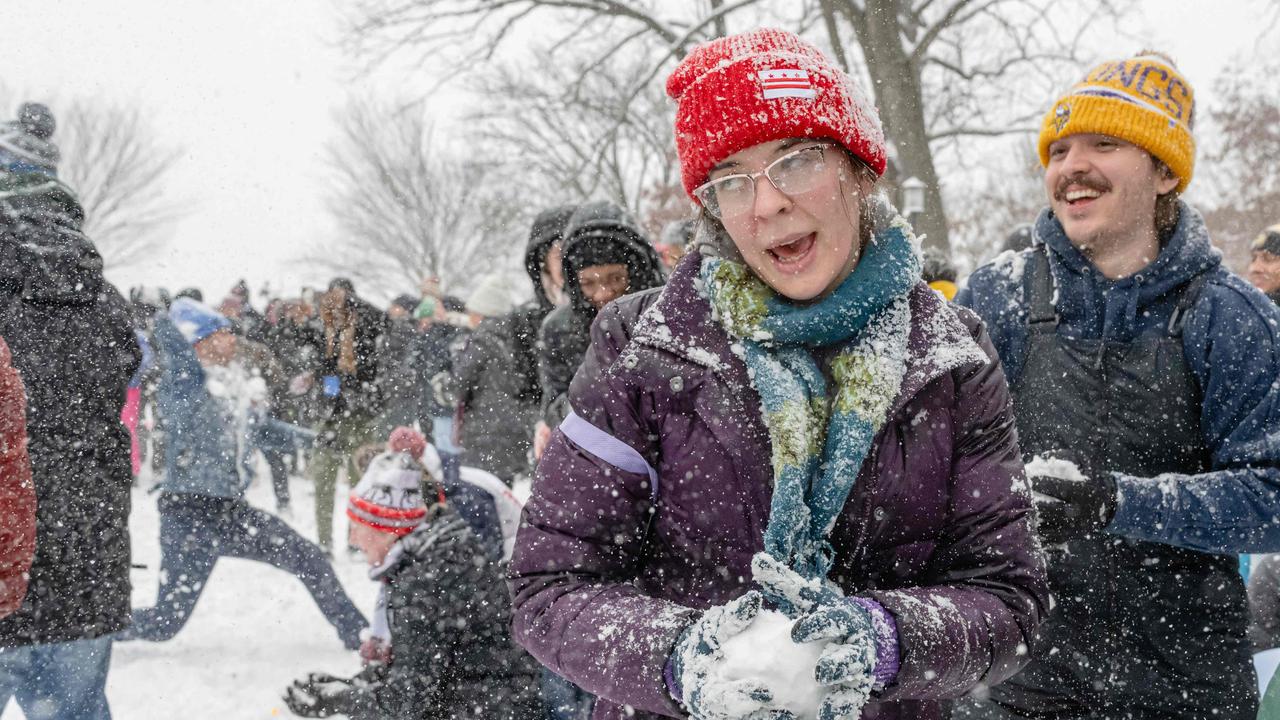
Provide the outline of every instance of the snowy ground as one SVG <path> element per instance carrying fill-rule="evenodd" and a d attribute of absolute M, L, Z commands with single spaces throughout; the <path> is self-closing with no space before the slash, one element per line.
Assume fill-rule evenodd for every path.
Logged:
<path fill-rule="evenodd" d="M 171 717 L 238 720 L 292 716 L 279 698 L 283 690 L 294 678 L 319 670 L 341 675 L 357 672 L 359 664 L 356 654 L 345 650 L 301 583 L 288 574 L 261 563 L 225 558 L 219 561 L 189 623 L 175 639 L 166 643 L 116 642 L 107 688 L 113 716 L 122 720 Z M 134 491 L 131 519 L 133 562 L 147 567 L 132 571 L 134 607 L 152 605 L 156 591 L 159 560 L 156 496 L 144 492 L 153 482 L 145 476 Z M 367 577 L 363 559 L 339 550 L 335 559 L 335 571 L 358 607 L 369 617 L 377 589 Z M 313 484 L 298 476 L 291 480 L 293 516 L 286 518 L 305 538 L 314 539 Z M 247 494 L 254 506 L 273 511 L 275 502 L 262 464 L 262 474 Z M 347 487 L 339 482 L 339 503 L 335 518 L 335 538 L 345 539 L 348 521 L 343 512 Z M 0 720 L 20 720 L 23 716 L 13 702 L 0 714 Z"/>

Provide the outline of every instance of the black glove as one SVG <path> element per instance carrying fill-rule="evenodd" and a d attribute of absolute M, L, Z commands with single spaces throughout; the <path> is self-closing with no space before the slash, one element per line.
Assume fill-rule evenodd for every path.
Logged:
<path fill-rule="evenodd" d="M 1044 542 L 1051 544 L 1063 543 L 1093 532 L 1101 531 L 1109 525 L 1115 514 L 1117 498 L 1116 482 L 1110 473 L 1103 472 L 1084 479 L 1070 479 L 1041 475 L 1029 477 L 1037 516 L 1036 531 Z"/>
<path fill-rule="evenodd" d="M 284 702 L 296 716 L 310 718 L 321 718 L 339 714 L 349 714 L 356 703 L 358 690 L 353 688 L 349 680 L 322 673 L 311 673 L 303 680 L 294 681 L 283 696 Z"/>

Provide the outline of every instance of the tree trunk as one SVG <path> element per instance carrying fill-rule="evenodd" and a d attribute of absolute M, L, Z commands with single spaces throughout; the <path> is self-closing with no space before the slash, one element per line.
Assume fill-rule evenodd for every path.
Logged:
<path fill-rule="evenodd" d="M 900 34 L 898 0 L 867 0 L 865 9 L 851 18 L 864 54 L 886 136 L 896 147 L 900 177 L 905 178 L 916 177 L 925 184 L 925 210 L 912 218 L 915 232 L 926 235 L 924 243 L 951 256 L 946 219 L 925 121 L 919 68 L 903 47 Z"/>
<path fill-rule="evenodd" d="M 727 24 L 725 16 L 720 16 L 715 19 L 713 24 L 714 32 L 716 37 L 723 37 L 727 35 Z M 723 6 L 725 0 L 710 0 L 710 7 L 712 13 L 719 11 Z"/>

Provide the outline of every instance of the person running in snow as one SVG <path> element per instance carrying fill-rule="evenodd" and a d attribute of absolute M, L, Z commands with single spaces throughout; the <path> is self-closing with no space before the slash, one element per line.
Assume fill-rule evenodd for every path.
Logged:
<path fill-rule="evenodd" d="M 1251 243 L 1252 258 L 1248 270 L 1248 278 L 1251 283 L 1270 298 L 1275 304 L 1280 305 L 1280 224 L 1268 228 Z"/>
<path fill-rule="evenodd" d="M 247 483 L 241 476 L 242 445 L 250 429 L 246 406 L 252 383 L 244 369 L 234 362 L 236 339 L 227 320 L 206 306 L 189 299 L 175 299 L 167 315 L 157 316 L 154 335 L 164 372 L 159 393 L 169 439 L 165 477 L 159 488 L 161 570 L 156 605 L 133 611 L 133 626 L 119 639 L 161 641 L 173 638 L 187 622 L 220 556 L 253 559 L 290 572 L 301 580 L 348 650 L 358 648 L 366 620 L 345 593 L 320 548 L 305 539 L 277 517 L 252 507 L 242 496 Z"/>
<path fill-rule="evenodd" d="M 968 311 L 951 308 L 920 280 L 921 261 L 909 226 L 872 192 L 886 164 L 886 146 L 875 110 L 847 75 L 818 50 L 786 31 L 762 29 L 695 47 L 666 82 L 677 105 L 675 130 L 684 188 L 702 209 L 699 248 L 683 259 L 664 288 L 623 298 L 602 309 L 592 329 L 590 350 L 568 393 L 572 412 L 556 431 L 540 464 L 512 563 L 516 637 L 544 664 L 597 696 L 595 720 L 690 716 L 713 720 L 804 717 L 779 706 L 773 676 L 786 674 L 812 686 L 799 700 L 819 705 L 821 718 L 943 718 L 950 698 L 1011 676 L 1024 662 L 1024 648 L 1050 605 L 1043 565 L 1030 525 L 1030 507 L 1004 374 L 980 322 Z M 802 670 L 774 665 L 772 652 L 746 658 L 723 649 L 760 615 L 763 604 L 787 615 L 791 646 L 815 653 Z M 729 666 L 750 667 L 735 681 Z"/>
<path fill-rule="evenodd" d="M 537 664 L 510 639 L 510 602 L 499 569 L 465 523 L 445 501 L 440 489 L 408 450 L 388 450 L 374 458 L 349 498 L 350 542 L 366 555 L 372 579 L 381 584 L 370 645 L 361 652 L 369 663 L 361 673 L 349 679 L 314 672 L 287 688 L 283 699 L 294 713 L 303 717 L 326 717 L 339 714 L 358 720 L 543 720 L 543 711 L 536 697 Z"/>
<path fill-rule="evenodd" d="M 1027 669 L 957 716 L 967 718 L 1254 718 L 1258 700 L 1246 631 L 1249 617 L 1235 553 L 1280 549 L 1280 472 L 1280 313 L 1260 292 L 1223 267 L 1200 214 L 1179 199 L 1194 175 L 1193 87 L 1166 56 L 1146 52 L 1098 65 L 1054 104 L 1044 117 L 1038 146 L 1049 205 L 1034 223 L 1034 244 L 975 271 L 957 302 L 973 308 L 988 324 L 1012 385 L 1021 447 L 1026 457 L 1057 455 L 1078 465 L 1063 472 L 1028 470 L 1038 512 L 1038 532 L 1046 544 L 1056 609 L 1031 646 L 1032 661 Z"/>
<path fill-rule="evenodd" d="M 27 717 L 110 718 L 105 690 L 114 634 L 128 625 L 130 549 L 128 529 L 131 479 L 129 434 L 120 420 L 128 383 L 141 361 L 127 300 L 102 276 L 103 257 L 82 231 L 84 211 L 73 190 L 57 178 L 58 149 L 51 140 L 57 123 L 47 106 L 29 103 L 20 107 L 16 121 L 0 123 L 0 334 L 10 347 L 12 362 L 25 387 L 29 462 L 37 497 L 35 555 L 20 608 L 0 621 L 0 708 L 13 697 Z"/>

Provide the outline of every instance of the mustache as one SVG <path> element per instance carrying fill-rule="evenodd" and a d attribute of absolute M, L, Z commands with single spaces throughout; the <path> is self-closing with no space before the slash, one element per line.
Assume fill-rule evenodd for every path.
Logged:
<path fill-rule="evenodd" d="M 1103 179 L 1091 177 L 1087 175 L 1076 175 L 1061 179 L 1054 193 L 1054 200 L 1064 201 L 1067 188 L 1072 187 L 1079 187 L 1096 191 L 1101 193 L 1110 191 L 1112 187 L 1110 183 Z"/>

